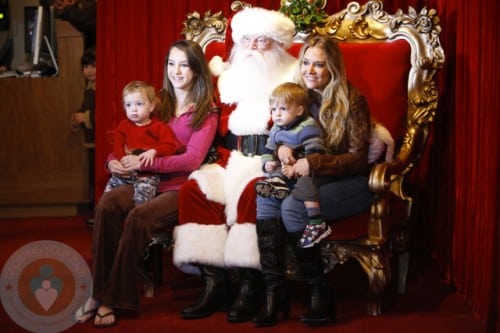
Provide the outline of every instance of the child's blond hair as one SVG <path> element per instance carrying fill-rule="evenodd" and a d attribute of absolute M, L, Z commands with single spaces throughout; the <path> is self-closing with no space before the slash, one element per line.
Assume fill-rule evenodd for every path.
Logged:
<path fill-rule="evenodd" d="M 270 106 L 280 101 L 301 106 L 303 106 L 305 112 L 307 110 L 309 97 L 307 91 L 303 87 L 298 84 L 291 82 L 285 82 L 275 87 L 270 96 L 269 100 Z"/>
<path fill-rule="evenodd" d="M 140 91 L 144 92 L 146 96 L 149 101 L 157 106 L 159 101 L 156 95 L 156 92 L 153 86 L 143 81 L 130 81 L 123 89 L 122 95 L 123 99 L 126 95 L 139 91 Z"/>

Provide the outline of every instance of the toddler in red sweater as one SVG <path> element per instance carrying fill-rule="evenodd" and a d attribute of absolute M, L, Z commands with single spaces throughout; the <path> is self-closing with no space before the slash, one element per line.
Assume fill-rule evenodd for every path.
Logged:
<path fill-rule="evenodd" d="M 169 125 L 151 116 L 156 107 L 156 95 L 154 87 L 142 81 L 132 81 L 123 88 L 123 103 L 127 118 L 121 121 L 114 131 L 113 152 L 115 157 L 120 160 L 126 155 L 138 155 L 142 166 L 150 166 L 156 156 L 172 155 L 180 151 L 182 146 Z M 135 173 L 126 175 L 120 174 L 113 174 L 106 185 L 105 192 L 110 191 L 114 188 L 127 184 L 134 185 L 134 201 L 136 205 L 149 201 L 156 195 L 159 183 L 159 176 L 152 173 Z"/>

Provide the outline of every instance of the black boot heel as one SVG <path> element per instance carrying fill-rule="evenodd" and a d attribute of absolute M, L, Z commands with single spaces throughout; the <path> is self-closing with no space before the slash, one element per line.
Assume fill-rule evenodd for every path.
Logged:
<path fill-rule="evenodd" d="M 227 288 L 228 280 L 225 269 L 211 266 L 202 266 L 201 269 L 202 275 L 204 282 L 204 289 L 197 302 L 194 304 L 182 310 L 181 315 L 183 319 L 195 319 L 207 317 L 213 314 L 214 312 L 227 309 L 229 305 L 229 294 Z"/>
<path fill-rule="evenodd" d="M 235 323 L 249 321 L 254 317 L 258 310 L 262 301 L 262 294 L 263 290 L 262 281 L 260 276 L 260 272 L 252 269 L 241 269 L 241 276 L 240 289 L 237 297 L 228 313 L 227 318 L 228 322 Z"/>
<path fill-rule="evenodd" d="M 288 295 L 284 287 L 269 287 L 266 289 L 265 302 L 264 307 L 257 317 L 253 319 L 253 323 L 254 323 L 256 327 L 262 327 L 273 326 L 277 324 L 277 317 L 281 311 L 284 320 L 288 320 L 290 307 Z"/>
<path fill-rule="evenodd" d="M 330 323 L 334 323 L 336 319 L 335 310 L 335 303 L 324 277 L 312 279 L 309 309 L 308 313 L 300 316 L 300 319 L 302 323 L 308 326 L 321 326 Z"/>

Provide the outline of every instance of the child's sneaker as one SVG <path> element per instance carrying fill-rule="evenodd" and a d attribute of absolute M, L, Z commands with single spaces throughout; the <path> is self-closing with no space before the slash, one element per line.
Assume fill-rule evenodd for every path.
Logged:
<path fill-rule="evenodd" d="M 290 194 L 290 190 L 285 182 L 282 178 L 278 177 L 270 177 L 272 178 L 265 179 L 257 182 L 255 187 L 257 194 L 263 197 L 273 197 L 281 200 L 285 198 Z"/>
<path fill-rule="evenodd" d="M 308 224 L 305 229 L 300 240 L 297 245 L 298 247 L 305 248 L 313 247 L 314 245 L 318 243 L 324 238 L 331 234 L 332 229 L 324 222 L 320 224 Z"/>

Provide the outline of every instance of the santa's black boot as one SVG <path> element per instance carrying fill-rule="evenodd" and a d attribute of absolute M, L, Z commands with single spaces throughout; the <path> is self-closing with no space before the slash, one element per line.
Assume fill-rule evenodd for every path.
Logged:
<path fill-rule="evenodd" d="M 196 303 L 182 310 L 181 314 L 183 319 L 194 319 L 208 317 L 217 311 L 224 310 L 228 306 L 230 299 L 230 295 L 228 287 L 229 285 L 229 280 L 225 269 L 212 266 L 204 265 L 200 267 L 204 284 L 204 290 Z"/>

